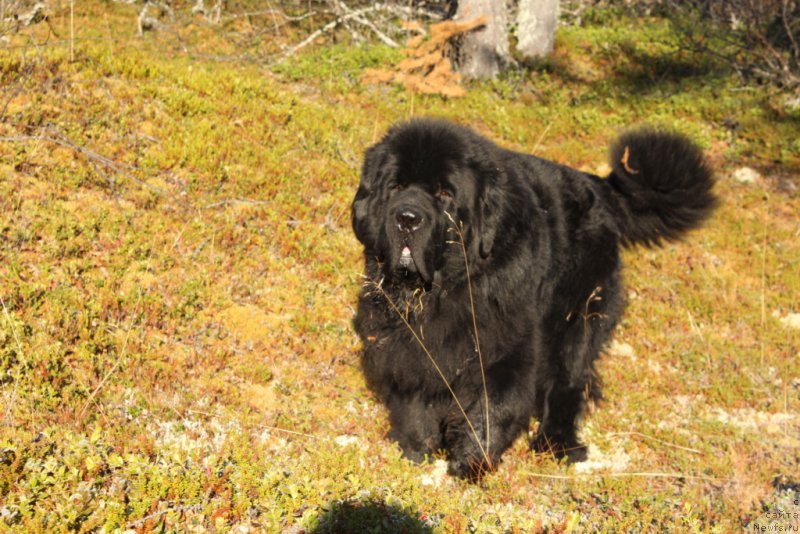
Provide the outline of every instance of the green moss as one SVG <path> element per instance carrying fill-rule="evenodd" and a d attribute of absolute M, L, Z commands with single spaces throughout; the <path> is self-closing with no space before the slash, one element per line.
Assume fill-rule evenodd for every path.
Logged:
<path fill-rule="evenodd" d="M 384 67 L 399 60 L 402 56 L 400 51 L 386 46 L 367 45 L 355 46 L 348 44 L 336 44 L 316 48 L 297 56 L 291 57 L 278 63 L 274 68 L 275 72 L 283 75 L 293 81 L 303 81 L 314 80 L 326 88 L 347 89 L 357 85 L 358 79 L 366 68 Z"/>

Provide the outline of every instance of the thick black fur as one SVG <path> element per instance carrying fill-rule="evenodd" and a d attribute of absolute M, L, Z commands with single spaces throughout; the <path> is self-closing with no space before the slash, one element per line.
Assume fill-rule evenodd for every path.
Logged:
<path fill-rule="evenodd" d="M 529 428 L 531 417 L 541 421 L 530 447 L 575 461 L 586 459 L 586 447 L 577 439 L 576 426 L 588 398 L 600 397 L 600 383 L 593 365 L 619 319 L 624 307 L 619 250 L 621 245 L 652 245 L 675 239 L 707 218 L 716 204 L 711 173 L 700 150 L 680 135 L 644 130 L 624 135 L 611 150 L 612 173 L 604 179 L 532 156 L 506 150 L 467 129 L 441 120 L 419 119 L 393 127 L 379 143 L 367 150 L 359 188 L 352 206 L 354 232 L 364 247 L 366 276 L 353 325 L 364 343 L 361 364 L 369 387 L 388 407 L 391 425 L 390 437 L 398 442 L 407 458 L 419 461 L 441 449 L 446 452 L 451 474 L 473 479 L 494 468 L 514 439 Z"/>

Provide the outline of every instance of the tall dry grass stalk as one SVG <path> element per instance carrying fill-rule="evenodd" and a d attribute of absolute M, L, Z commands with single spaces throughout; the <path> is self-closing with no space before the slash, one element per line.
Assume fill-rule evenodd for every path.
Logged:
<path fill-rule="evenodd" d="M 490 448 L 491 439 L 490 434 L 489 400 L 484 361 L 481 349 L 479 333 L 469 264 L 463 232 L 463 223 L 455 221 L 450 213 L 444 212 L 453 225 L 451 229 L 458 235 L 458 241 L 448 241 L 448 243 L 459 245 L 464 259 L 465 269 L 474 337 L 475 348 L 478 355 L 483 388 L 484 398 L 485 440 L 483 444 L 476 429 L 442 370 L 420 336 L 414 329 L 403 312 L 397 306 L 383 288 L 382 283 L 374 283 L 375 287 L 379 290 L 391 307 L 394 312 L 398 315 L 428 358 L 442 380 L 464 418 L 483 456 L 487 469 L 491 471 L 493 467 L 492 461 L 488 453 Z"/>
<path fill-rule="evenodd" d="M 479 359 L 484 397 L 484 401 L 486 433 L 486 450 L 489 451 L 490 437 L 489 404 L 487 381 L 486 381 L 485 370 L 481 348 L 474 301 L 468 256 L 466 250 L 463 233 L 463 224 L 460 220 L 457 224 L 450 213 L 445 211 L 446 217 L 455 225 L 452 229 L 457 233 L 462 254 L 464 259 L 466 279 L 472 319 L 475 345 Z M 488 467 L 492 468 L 490 462 Z"/>
<path fill-rule="evenodd" d="M 70 0 L 70 62 L 74 62 L 74 0 Z"/>
<path fill-rule="evenodd" d="M 22 346 L 4 300 L 0 296 L 0 303 L 3 309 L 4 315 L 7 321 L 16 345 L 18 351 L 19 357 L 25 360 Z M 19 370 L 14 380 L 14 387 L 3 417 L 2 424 L 11 424 L 10 418 L 11 410 L 16 401 L 18 391 L 19 379 Z M 18 366 L 18 369 L 25 366 Z"/>
<path fill-rule="evenodd" d="M 122 348 L 113 366 L 106 374 L 101 381 L 92 392 L 81 409 L 78 416 L 78 420 L 82 420 L 88 408 L 94 401 L 96 397 L 110 378 L 117 370 L 120 366 L 126 355 L 130 335 L 134 328 L 134 324 L 139 312 L 139 307 L 142 297 L 142 293 L 140 290 L 138 296 L 134 309 L 125 337 Z"/>
<path fill-rule="evenodd" d="M 766 267 L 767 245 L 767 236 L 769 217 L 769 206 L 768 201 L 769 199 L 768 194 L 765 202 L 762 226 L 763 231 L 762 238 L 761 271 L 760 304 L 760 365 L 764 367 L 765 353 L 766 319 Z"/>
<path fill-rule="evenodd" d="M 379 290 L 391 307 L 394 312 L 400 317 L 406 327 L 412 334 L 414 338 L 425 354 L 442 380 L 464 418 L 488 466 L 491 466 L 491 461 L 488 455 L 488 450 L 484 447 L 476 430 L 472 422 L 449 382 L 440 367 L 420 336 L 409 322 L 405 315 L 397 306 L 379 283 L 375 283 L 375 287 Z"/>

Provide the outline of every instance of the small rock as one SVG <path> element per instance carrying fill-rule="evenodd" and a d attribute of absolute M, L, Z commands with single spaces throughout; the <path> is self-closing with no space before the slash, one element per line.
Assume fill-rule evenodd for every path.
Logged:
<path fill-rule="evenodd" d="M 337 445 L 344 447 L 354 444 L 358 443 L 358 438 L 354 436 L 350 435 L 340 435 L 335 438 L 334 441 Z"/>
<path fill-rule="evenodd" d="M 787 98 L 784 102 L 786 109 L 790 111 L 796 111 L 800 110 L 800 95 L 794 95 Z"/>
<path fill-rule="evenodd" d="M 440 487 L 447 479 L 447 462 L 438 458 L 434 463 L 431 472 L 420 477 L 421 486 L 427 486 Z"/>
<path fill-rule="evenodd" d="M 621 356 L 631 358 L 635 358 L 635 352 L 633 348 L 630 344 L 614 340 L 608 347 L 607 352 L 608 354 L 616 356 Z"/>
<path fill-rule="evenodd" d="M 779 321 L 787 327 L 794 329 L 800 329 L 800 313 L 790 313 L 785 316 L 780 318 L 779 317 Z"/>
<path fill-rule="evenodd" d="M 588 449 L 588 457 L 586 461 L 574 464 L 573 469 L 578 473 L 592 473 L 597 471 L 620 472 L 625 472 L 632 458 L 623 450 L 617 449 L 608 453 L 603 452 L 593 444 L 589 444 Z"/>
<path fill-rule="evenodd" d="M 747 185 L 758 183 L 762 178 L 761 174 L 757 171 L 749 167 L 742 167 L 732 172 L 732 178 L 736 181 L 743 184 L 749 184 Z"/>
<path fill-rule="evenodd" d="M 799 189 L 800 189 L 793 179 L 785 177 L 781 177 L 778 180 L 777 189 L 793 198 L 797 194 Z"/>
<path fill-rule="evenodd" d="M 733 133 L 741 129 L 741 125 L 739 121 L 732 117 L 723 117 L 722 122 L 723 126 L 731 132 Z"/>

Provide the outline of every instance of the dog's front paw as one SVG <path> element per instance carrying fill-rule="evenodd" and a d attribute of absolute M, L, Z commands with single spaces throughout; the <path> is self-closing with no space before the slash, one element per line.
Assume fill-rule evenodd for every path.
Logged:
<path fill-rule="evenodd" d="M 428 459 L 427 455 L 424 451 L 416 449 L 408 448 L 402 448 L 402 457 L 408 460 L 417 464 L 422 464 Z"/>
<path fill-rule="evenodd" d="M 401 450 L 403 458 L 407 459 L 418 464 L 423 463 L 430 459 L 434 451 L 432 444 L 432 439 L 424 441 L 420 443 L 393 429 L 388 433 L 388 438 L 397 443 Z"/>
<path fill-rule="evenodd" d="M 533 438 L 530 444 L 531 449 L 535 452 L 540 453 L 547 453 L 551 454 L 558 460 L 565 458 L 568 464 L 585 461 L 588 458 L 587 447 L 574 438 L 566 438 L 556 435 L 547 435 L 540 433 Z"/>
<path fill-rule="evenodd" d="M 483 478 L 483 476 L 494 471 L 495 469 L 494 463 L 488 461 L 482 457 L 477 458 L 453 459 L 448 460 L 448 474 L 474 483 Z"/>

